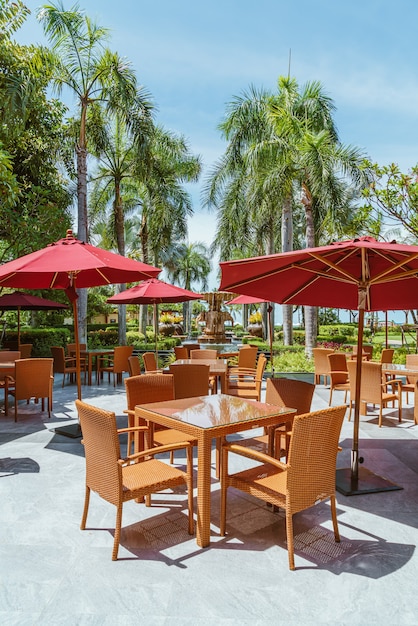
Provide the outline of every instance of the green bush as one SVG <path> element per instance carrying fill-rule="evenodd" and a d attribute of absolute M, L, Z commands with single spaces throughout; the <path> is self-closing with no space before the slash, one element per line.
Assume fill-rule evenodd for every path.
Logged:
<path fill-rule="evenodd" d="M 61 328 L 38 328 L 22 330 L 20 334 L 20 342 L 33 344 L 31 357 L 41 357 L 46 358 L 51 357 L 50 346 L 60 346 L 65 347 L 67 343 L 72 340 L 72 335 L 70 330 L 67 326 Z M 16 348 L 17 350 L 18 333 L 10 330 L 7 334 L 6 341 L 16 343 Z"/>

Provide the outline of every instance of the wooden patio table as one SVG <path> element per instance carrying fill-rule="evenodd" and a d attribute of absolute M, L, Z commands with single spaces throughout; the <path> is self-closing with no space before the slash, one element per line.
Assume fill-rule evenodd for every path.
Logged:
<path fill-rule="evenodd" d="M 294 414 L 296 409 L 288 408 L 282 408 L 275 405 L 263 403 L 223 394 L 212 395 L 139 405 L 135 407 L 135 423 L 141 418 L 149 422 L 152 439 L 152 424 L 156 423 L 188 434 L 197 438 L 198 465 L 197 480 L 197 544 L 201 547 L 207 547 L 210 543 L 210 509 L 211 487 L 211 446 L 213 438 L 224 437 L 230 434 L 289 422 L 289 415 Z"/>
<path fill-rule="evenodd" d="M 90 349 L 92 350 L 86 349 L 88 350 L 80 350 L 80 357 L 87 359 L 88 375 L 88 385 L 92 385 L 92 379 L 93 361 L 95 362 L 96 370 L 96 379 L 98 374 L 97 371 L 97 366 L 99 357 L 108 355 L 109 356 L 113 355 L 114 351 L 113 349 Z"/>

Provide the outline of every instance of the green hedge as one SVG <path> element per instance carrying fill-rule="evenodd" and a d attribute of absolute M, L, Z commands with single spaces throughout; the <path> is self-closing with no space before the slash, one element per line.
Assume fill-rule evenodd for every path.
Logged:
<path fill-rule="evenodd" d="M 41 357 L 45 358 L 51 356 L 50 346 L 61 346 L 65 347 L 67 343 L 72 340 L 72 334 L 69 328 L 61 327 L 62 328 L 40 329 L 32 329 L 22 330 L 20 334 L 20 343 L 29 343 L 33 345 L 31 357 Z M 5 345 L 12 347 L 14 343 L 17 349 L 18 336 L 17 331 L 8 331 L 5 341 Z"/>

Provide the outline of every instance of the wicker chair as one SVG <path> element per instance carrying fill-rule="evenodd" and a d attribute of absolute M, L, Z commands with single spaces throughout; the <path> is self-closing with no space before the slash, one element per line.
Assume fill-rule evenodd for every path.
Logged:
<path fill-rule="evenodd" d="M 297 416 L 293 422 L 293 433 L 290 445 L 288 464 L 262 453 L 247 448 L 236 443 L 225 442 L 222 448 L 220 529 L 221 536 L 225 536 L 227 496 L 227 487 L 233 487 L 263 500 L 272 505 L 284 508 L 286 513 L 286 527 L 289 568 L 295 570 L 293 530 L 293 515 L 314 505 L 319 501 L 330 499 L 332 519 L 335 541 L 340 542 L 336 511 L 335 487 L 336 459 L 339 438 L 346 407 L 339 406 Z M 238 454 L 263 464 L 234 474 L 229 474 L 228 459 L 230 453 Z"/>
<path fill-rule="evenodd" d="M 345 391 L 344 400 L 345 403 L 347 399 L 347 394 L 350 389 L 347 364 L 347 358 L 345 353 L 332 353 L 327 356 L 329 364 L 330 389 L 329 404 L 330 407 L 332 403 L 333 390 Z"/>
<path fill-rule="evenodd" d="M 384 348 L 386 349 L 382 349 L 380 360 L 381 363 L 392 363 L 393 361 L 394 349 L 390 349 Z"/>
<path fill-rule="evenodd" d="M 154 352 L 145 352 L 142 356 L 144 367 L 146 373 L 151 372 L 157 372 L 162 371 L 158 369 L 158 367 L 156 355 Z"/>
<path fill-rule="evenodd" d="M 259 355 L 255 371 L 250 369 L 238 368 L 238 371 L 234 372 L 234 367 L 228 372 L 227 387 L 227 394 L 241 397 L 247 399 L 252 399 L 260 401 L 262 382 L 267 360 L 264 354 Z"/>
<path fill-rule="evenodd" d="M 184 359 L 188 359 L 189 357 L 189 350 L 184 346 L 174 346 L 174 349 L 176 360 Z"/>
<path fill-rule="evenodd" d="M 129 374 L 131 376 L 137 376 L 141 374 L 141 368 L 139 358 L 137 355 L 132 355 L 128 358 L 128 362 Z"/>
<path fill-rule="evenodd" d="M 14 366 L 11 370 L 6 369 L 0 372 L 0 388 L 3 388 L 5 391 L 5 415 L 8 415 L 7 397 L 6 388 L 6 383 L 9 389 L 11 389 L 14 387 Z M 13 363 L 17 360 L 21 358 L 21 351 L 4 350 L 0 350 L 0 362 L 5 363 Z"/>
<path fill-rule="evenodd" d="M 258 347 L 246 345 L 241 347 L 238 354 L 238 368 L 255 369 L 256 365 L 258 351 Z"/>
<path fill-rule="evenodd" d="M 270 436 L 274 436 L 274 457 L 279 458 L 285 454 L 287 460 L 292 430 L 292 423 L 295 416 L 310 412 L 312 400 L 315 388 L 315 384 L 304 381 L 288 378 L 268 378 L 266 385 L 266 394 L 265 401 L 269 404 L 296 409 L 295 413 L 291 415 L 290 421 L 283 425 L 276 427 L 272 426 L 273 432 L 270 431 Z M 240 443 L 262 452 L 268 453 L 268 433 L 260 436 L 244 439 Z M 284 446 L 281 445 L 281 438 L 284 438 Z"/>
<path fill-rule="evenodd" d="M 417 376 L 411 375 L 406 376 L 406 382 L 402 383 L 402 391 L 406 391 L 406 399 L 407 405 L 409 402 L 409 392 L 414 394 L 415 390 L 415 385 L 418 379 L 418 372 Z M 406 354 L 406 367 L 414 367 L 412 368 L 418 367 L 418 354 Z"/>
<path fill-rule="evenodd" d="M 367 412 L 367 403 L 375 404 L 379 405 L 379 416 L 378 423 L 380 428 L 382 425 L 382 409 L 390 402 L 398 401 L 398 417 L 400 423 L 402 420 L 402 382 L 399 380 L 390 380 L 382 383 L 382 364 L 369 361 L 362 362 L 361 377 L 360 402 L 364 404 L 364 407 Z M 356 378 L 356 360 L 351 360 L 347 362 L 349 374 L 350 386 L 350 401 L 349 420 L 355 400 Z M 392 392 L 387 391 L 389 387 L 392 387 Z M 393 390 L 397 388 L 396 392 Z"/>
<path fill-rule="evenodd" d="M 196 350 L 190 350 L 190 359 L 217 359 L 218 355 L 218 351 L 215 349 L 201 349 L 203 348 Z"/>
<path fill-rule="evenodd" d="M 15 361 L 15 374 L 13 378 L 6 377 L 5 382 L 5 414 L 8 415 L 8 394 L 14 395 L 14 421 L 17 422 L 19 400 L 29 400 L 33 398 L 37 403 L 40 398 L 42 411 L 45 411 L 45 399 L 47 399 L 47 404 L 48 416 L 50 419 L 51 415 L 53 396 L 53 358 L 32 358 L 19 360 Z"/>
<path fill-rule="evenodd" d="M 210 365 L 199 363 L 193 364 L 189 364 L 170 364 L 170 372 L 174 378 L 174 387 L 175 399 L 209 395 L 209 375 Z"/>
<path fill-rule="evenodd" d="M 218 351 L 215 349 L 201 349 L 195 350 L 190 350 L 190 359 L 194 360 L 205 359 L 218 359 Z M 217 393 L 217 376 L 209 376 L 209 386 L 212 393 Z"/>
<path fill-rule="evenodd" d="M 329 368 L 328 355 L 333 353 L 335 351 L 331 349 L 321 348 L 313 348 L 312 353 L 313 353 L 315 378 L 315 384 L 321 384 L 321 375 L 324 379 L 324 384 L 326 385 L 328 381 L 329 375 Z"/>
<path fill-rule="evenodd" d="M 103 372 L 107 372 L 109 383 L 110 381 L 110 374 L 113 374 L 113 383 L 116 388 L 116 382 L 121 383 L 122 381 L 122 376 L 124 372 L 129 372 L 128 358 L 132 356 L 133 346 L 118 346 L 114 348 L 113 355 L 100 357 L 98 361 L 98 383 L 100 383 Z"/>
<path fill-rule="evenodd" d="M 89 405 L 76 399 L 76 404 L 83 436 L 86 464 L 86 483 L 84 509 L 80 529 L 85 530 L 89 505 L 90 491 L 92 490 L 104 499 L 117 507 L 112 559 L 117 561 L 121 530 L 123 503 L 130 500 L 147 498 L 147 505 L 151 504 L 148 496 L 153 493 L 186 484 L 188 491 L 188 532 L 193 535 L 193 490 L 192 467 L 192 447 L 185 442 L 169 447 L 165 446 L 143 451 L 123 459 L 121 457 L 115 414 Z M 187 473 L 156 459 L 149 459 L 150 456 L 173 449 L 187 448 Z M 123 428 L 120 432 L 127 431 Z"/>
<path fill-rule="evenodd" d="M 65 356 L 65 352 L 63 347 L 57 346 L 53 346 L 50 348 L 53 359 L 53 369 L 54 373 L 60 373 L 63 375 L 62 380 L 62 387 L 64 387 L 66 374 L 68 376 L 71 383 L 77 370 L 76 365 L 76 358 L 74 357 Z"/>
<path fill-rule="evenodd" d="M 125 412 L 128 414 L 128 427 L 132 428 L 135 424 L 135 406 L 139 404 L 143 404 L 166 401 L 174 399 L 174 379 L 172 375 L 156 373 L 143 376 L 130 377 L 125 379 L 125 384 L 127 399 L 127 408 Z M 159 445 L 169 445 L 184 441 L 197 445 L 197 440 L 193 437 L 173 429 L 155 425 L 153 436 L 154 444 Z M 142 451 L 144 448 L 144 435 L 146 431 L 137 434 L 138 440 L 137 451 Z M 128 441 L 127 448 L 129 454 L 133 440 L 133 433 L 128 433 Z M 136 425 L 147 426 L 145 420 Z M 174 461 L 172 452 L 170 458 L 171 463 Z"/>
<path fill-rule="evenodd" d="M 31 356 L 33 345 L 34 344 L 27 343 L 25 344 L 19 344 L 19 350 L 21 355 L 20 358 L 24 359 L 32 357 Z"/>

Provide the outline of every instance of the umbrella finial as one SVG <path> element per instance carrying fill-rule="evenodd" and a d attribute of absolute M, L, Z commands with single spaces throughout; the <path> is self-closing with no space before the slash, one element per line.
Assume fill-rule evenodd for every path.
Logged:
<path fill-rule="evenodd" d="M 75 239 L 72 229 L 67 229 L 66 234 L 66 239 Z"/>

